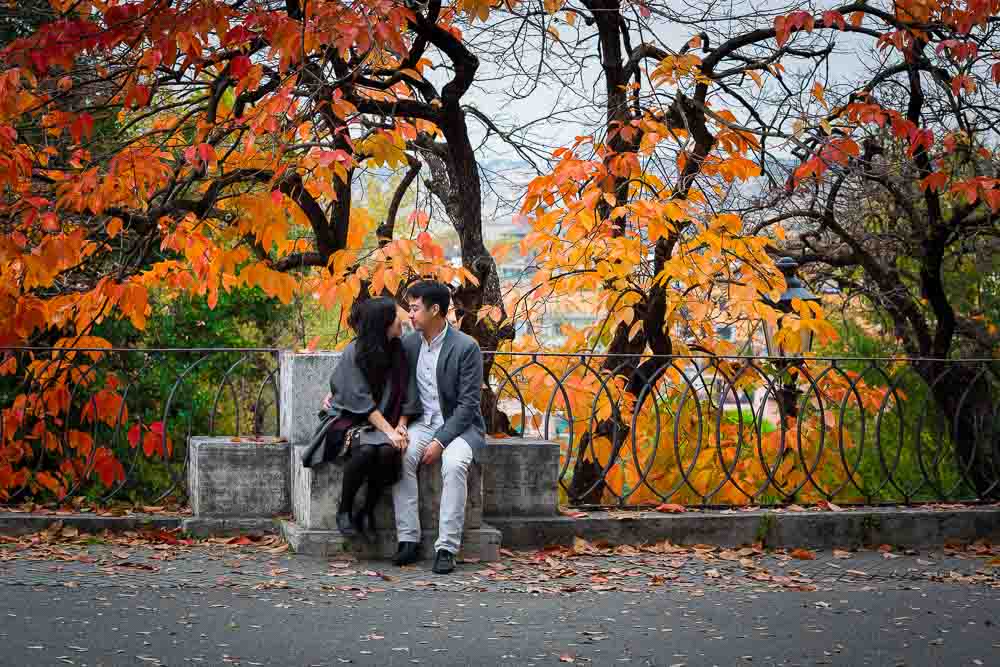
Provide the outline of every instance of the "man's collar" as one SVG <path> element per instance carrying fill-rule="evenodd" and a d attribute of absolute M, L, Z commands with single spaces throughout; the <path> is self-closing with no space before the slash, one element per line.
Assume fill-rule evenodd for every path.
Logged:
<path fill-rule="evenodd" d="M 440 346 L 443 342 L 448 332 L 450 325 L 446 322 L 442 330 L 429 343 L 427 342 L 426 338 L 423 338 L 424 344 L 428 345 L 428 347 L 432 348 Z"/>

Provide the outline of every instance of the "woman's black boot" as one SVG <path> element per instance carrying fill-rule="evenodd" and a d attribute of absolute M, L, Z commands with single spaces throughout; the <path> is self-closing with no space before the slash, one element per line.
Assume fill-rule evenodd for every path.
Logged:
<path fill-rule="evenodd" d="M 364 505 L 357 512 L 352 515 L 352 523 L 359 534 L 362 535 L 367 542 L 372 543 L 377 542 L 377 530 L 375 518 L 375 507 L 381 494 L 381 490 L 375 481 L 374 476 L 368 480 L 367 494 Z"/>
<path fill-rule="evenodd" d="M 336 522 L 338 530 L 344 537 L 352 538 L 357 536 L 357 530 L 353 524 L 350 512 L 338 512 L 336 519 Z"/>

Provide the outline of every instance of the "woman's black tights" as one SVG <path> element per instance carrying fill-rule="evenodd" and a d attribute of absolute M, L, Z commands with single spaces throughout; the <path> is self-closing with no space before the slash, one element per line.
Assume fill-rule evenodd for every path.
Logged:
<path fill-rule="evenodd" d="M 342 490 L 338 513 L 351 512 L 356 494 L 364 482 L 368 480 L 368 486 L 363 515 L 370 519 L 375 506 L 389 482 L 392 468 L 400 454 L 389 445 L 366 445 L 351 449 L 345 463 Z"/>

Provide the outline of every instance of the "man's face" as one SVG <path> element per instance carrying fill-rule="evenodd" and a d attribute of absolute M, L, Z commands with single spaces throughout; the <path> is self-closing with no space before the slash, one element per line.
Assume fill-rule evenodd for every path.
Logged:
<path fill-rule="evenodd" d="M 428 310 L 423 301 L 418 298 L 411 298 L 409 301 L 409 314 L 410 320 L 415 330 L 420 331 L 424 331 L 426 327 L 437 313 L 439 308 L 435 305 Z"/>

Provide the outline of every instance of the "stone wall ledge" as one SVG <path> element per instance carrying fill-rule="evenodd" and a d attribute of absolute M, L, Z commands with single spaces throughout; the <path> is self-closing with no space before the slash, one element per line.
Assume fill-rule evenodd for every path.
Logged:
<path fill-rule="evenodd" d="M 484 516 L 483 539 L 498 539 L 501 533 L 505 549 L 534 549 L 554 544 L 571 544 L 575 537 L 615 544 L 643 544 L 667 540 L 680 545 L 706 544 L 729 548 L 762 541 L 767 548 L 853 548 L 886 544 L 896 547 L 923 549 L 941 546 L 949 542 L 966 543 L 981 539 L 1000 542 L 1000 504 L 946 509 L 931 509 L 918 507 L 856 508 L 841 512 L 739 511 L 689 511 L 678 515 L 650 512 L 588 512 L 588 517 L 577 519 L 565 516 L 527 517 Z M 124 516 L 107 516 L 85 513 L 76 514 L 32 513 L 0 511 L 0 534 L 14 536 L 39 532 L 59 522 L 87 533 L 138 531 L 146 529 L 172 530 L 182 528 L 202 537 L 252 533 L 267 533 L 297 531 L 314 544 L 325 543 L 330 554 L 344 551 L 344 540 L 332 531 L 307 531 L 283 519 L 242 520 L 238 519 L 203 519 L 173 515 L 139 514 Z M 394 530 L 385 530 L 379 538 L 384 547 L 394 547 Z M 432 538 L 437 526 L 424 537 Z"/>
<path fill-rule="evenodd" d="M 913 507 L 863 507 L 838 512 L 824 511 L 724 510 L 720 511 L 694 510 L 677 514 L 666 514 L 654 512 L 592 511 L 582 518 L 559 517 L 503 517 L 486 515 L 483 519 L 502 532 L 504 548 L 526 549 L 558 544 L 569 545 L 577 537 L 614 544 L 647 544 L 666 540 L 679 545 L 706 544 L 723 547 L 735 547 L 761 542 L 768 548 L 810 548 L 817 549 L 854 548 L 885 544 L 905 548 L 932 548 L 951 542 L 967 543 L 980 539 L 1000 541 L 1000 505 L 940 509 Z"/>
<path fill-rule="evenodd" d="M 346 539 L 336 530 L 308 529 L 293 521 L 280 521 L 281 533 L 295 553 L 310 556 L 332 558 L 349 555 L 361 558 L 389 559 L 395 554 L 397 546 L 395 529 L 379 530 L 375 541 L 371 545 L 360 539 Z M 466 528 L 463 535 L 459 559 L 489 562 L 499 560 L 501 535 L 497 529 L 487 524 L 482 524 L 476 528 Z M 431 559 L 434 555 L 433 545 L 437 537 L 436 527 L 422 530 L 420 553 L 422 559 Z"/>

